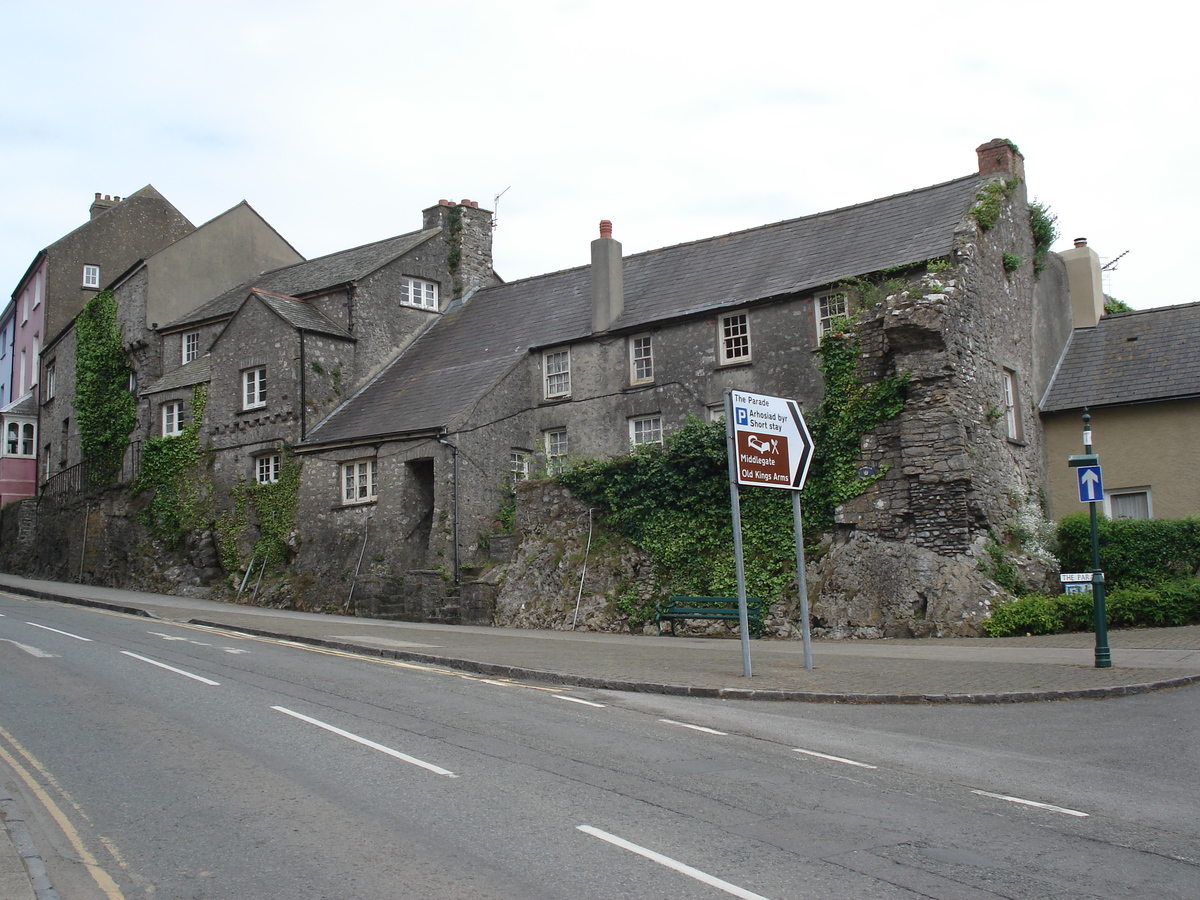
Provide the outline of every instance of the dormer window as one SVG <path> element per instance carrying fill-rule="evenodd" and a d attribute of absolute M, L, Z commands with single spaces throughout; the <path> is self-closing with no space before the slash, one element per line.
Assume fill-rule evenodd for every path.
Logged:
<path fill-rule="evenodd" d="M 182 363 L 186 364 L 198 358 L 199 354 L 200 336 L 200 331 L 185 333 L 182 337 Z"/>
<path fill-rule="evenodd" d="M 90 289 L 99 289 L 100 285 L 100 267 L 97 265 L 83 265 L 82 287 Z"/>
<path fill-rule="evenodd" d="M 405 277 L 401 279 L 401 302 L 406 305 L 435 310 L 438 310 L 438 283 L 416 278 Z"/>

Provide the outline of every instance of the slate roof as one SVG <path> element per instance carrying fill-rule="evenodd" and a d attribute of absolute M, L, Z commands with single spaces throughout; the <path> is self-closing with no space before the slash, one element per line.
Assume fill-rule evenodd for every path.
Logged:
<path fill-rule="evenodd" d="M 22 397 L 17 399 L 0 409 L 0 413 L 7 414 L 37 417 L 38 413 L 38 405 L 33 396 L 32 391 Z"/>
<path fill-rule="evenodd" d="M 141 397 L 153 394 L 209 382 L 211 378 L 211 362 L 209 354 L 205 354 L 179 367 L 145 388 L 140 393 Z"/>
<path fill-rule="evenodd" d="M 805 291 L 846 278 L 950 254 L 956 229 L 983 182 L 977 174 L 957 180 L 837 210 L 626 257 L 623 270 L 624 312 L 610 330 L 629 331 L 657 322 Z M 451 309 L 371 382 L 309 432 L 306 444 L 339 442 L 446 428 L 467 410 L 530 349 L 589 337 L 591 332 L 591 267 L 585 266 L 480 290 L 466 305 Z"/>
<path fill-rule="evenodd" d="M 1049 412 L 1200 397 L 1200 302 L 1103 316 L 1095 328 L 1076 329 L 1043 400 L 1042 411 Z"/>
<path fill-rule="evenodd" d="M 308 301 L 289 296 L 267 292 L 256 288 L 251 291 L 252 296 L 256 296 L 266 305 L 295 329 L 338 337 L 348 340 L 354 340 L 353 335 L 312 305 Z"/>
<path fill-rule="evenodd" d="M 241 306 L 250 290 L 256 288 L 293 297 L 315 294 L 364 277 L 411 250 L 440 232 L 439 228 L 398 236 L 270 271 L 232 289 L 165 326 L 165 330 L 230 316 Z"/>

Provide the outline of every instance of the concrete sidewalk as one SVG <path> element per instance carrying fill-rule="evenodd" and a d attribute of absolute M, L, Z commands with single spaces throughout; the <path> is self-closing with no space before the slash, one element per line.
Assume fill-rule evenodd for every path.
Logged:
<path fill-rule="evenodd" d="M 1088 633 L 1000 639 L 939 639 L 813 642 L 813 670 L 804 669 L 801 641 L 751 641 L 752 678 L 744 678 L 740 642 L 735 638 L 662 637 L 407 623 L 269 609 L 99 587 L 33 580 L 0 573 L 0 588 L 20 595 L 91 605 L 169 620 L 206 624 L 392 658 L 415 660 L 476 672 L 595 688 L 730 698 L 846 702 L 1007 702 L 1118 696 L 1200 683 L 1200 626 L 1109 631 L 1113 667 L 1094 668 L 1094 636 Z"/>

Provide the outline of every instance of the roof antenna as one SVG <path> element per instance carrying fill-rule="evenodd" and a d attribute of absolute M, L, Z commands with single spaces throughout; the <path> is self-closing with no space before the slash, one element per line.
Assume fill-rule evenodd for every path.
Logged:
<path fill-rule="evenodd" d="M 493 209 L 492 228 L 495 229 L 498 225 L 498 206 L 500 198 L 511 188 L 511 184 L 498 194 L 494 195 L 493 204 Z"/>
<path fill-rule="evenodd" d="M 1126 250 L 1101 267 L 1102 282 L 1105 284 L 1105 294 L 1109 289 L 1109 284 L 1111 281 L 1111 274 L 1117 270 L 1119 261 L 1131 251 Z"/>

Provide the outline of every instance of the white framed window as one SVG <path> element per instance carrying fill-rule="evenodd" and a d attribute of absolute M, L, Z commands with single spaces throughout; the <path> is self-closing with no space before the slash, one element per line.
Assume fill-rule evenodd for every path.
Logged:
<path fill-rule="evenodd" d="M 182 433 L 183 429 L 182 421 L 183 407 L 182 402 L 170 402 L 162 404 L 162 436 L 176 436 Z"/>
<path fill-rule="evenodd" d="M 343 503 L 348 504 L 366 503 L 373 500 L 377 497 L 376 480 L 376 462 L 375 458 L 369 458 L 341 464 L 341 478 Z"/>
<path fill-rule="evenodd" d="M 21 324 L 23 325 L 28 321 L 30 309 L 30 292 L 27 290 L 22 296 L 22 317 Z"/>
<path fill-rule="evenodd" d="M 545 393 L 547 399 L 569 396 L 571 391 L 570 370 L 570 348 L 564 350 L 543 352 L 543 362 Z"/>
<path fill-rule="evenodd" d="M 276 483 L 279 479 L 281 463 L 281 455 L 277 454 L 256 457 L 256 481 L 260 484 Z"/>
<path fill-rule="evenodd" d="M 33 308 L 35 309 L 41 304 L 44 291 L 44 282 L 40 272 L 34 279 L 32 287 L 33 293 Z"/>
<path fill-rule="evenodd" d="M 196 331 L 183 334 L 181 339 L 182 349 L 182 355 L 181 360 L 183 364 L 189 363 L 199 357 L 200 337 L 200 332 Z"/>
<path fill-rule="evenodd" d="M 747 314 L 742 312 L 723 315 L 719 318 L 718 330 L 719 362 L 723 365 L 750 361 L 751 357 L 750 333 Z"/>
<path fill-rule="evenodd" d="M 517 451 L 515 450 L 510 452 L 510 475 L 513 483 L 528 480 L 530 472 L 529 465 L 529 454 L 524 451 Z"/>
<path fill-rule="evenodd" d="M 39 337 L 36 333 L 33 337 L 32 348 L 31 387 L 37 386 L 39 382 L 40 370 L 40 358 Z"/>
<path fill-rule="evenodd" d="M 20 365 L 18 378 L 19 380 L 19 387 L 18 396 L 24 396 L 26 389 L 27 351 L 22 348 L 20 355 Z"/>
<path fill-rule="evenodd" d="M 264 407 L 266 404 L 266 377 L 267 371 L 265 367 L 259 367 L 242 371 L 243 395 L 243 410 Z"/>
<path fill-rule="evenodd" d="M 1009 440 L 1016 441 L 1022 440 L 1023 436 L 1021 425 L 1019 403 L 1019 388 L 1016 374 L 1013 370 L 1005 368 L 1002 372 L 1003 410 L 1005 422 L 1006 436 Z"/>
<path fill-rule="evenodd" d="M 97 265 L 83 265 L 82 286 L 85 288 L 94 288 L 98 289 L 100 286 L 100 267 Z"/>
<path fill-rule="evenodd" d="M 1151 491 L 1149 487 L 1143 488 L 1124 488 L 1105 492 L 1106 514 L 1113 519 L 1152 519 Z"/>
<path fill-rule="evenodd" d="M 36 426 L 32 423 L 8 422 L 6 427 L 4 447 L 4 454 L 8 456 L 31 458 L 35 456 L 36 436 Z"/>
<path fill-rule="evenodd" d="M 629 434 L 631 443 L 634 447 L 646 444 L 662 444 L 663 438 L 662 420 L 661 416 L 646 416 L 629 419 Z"/>
<path fill-rule="evenodd" d="M 131 393 L 136 394 L 138 384 L 136 371 L 130 370 L 127 382 L 127 390 Z"/>
<path fill-rule="evenodd" d="M 404 277 L 401 281 L 401 302 L 407 305 L 430 309 L 438 310 L 438 283 L 416 278 Z"/>
<path fill-rule="evenodd" d="M 568 450 L 568 435 L 565 429 L 545 432 L 545 441 L 547 469 L 550 474 L 558 474 L 565 470 L 567 464 Z"/>
<path fill-rule="evenodd" d="M 817 337 L 819 342 L 831 329 L 832 322 L 835 318 L 849 316 L 849 300 L 846 292 L 836 291 L 827 291 L 814 296 L 815 317 L 817 328 Z"/>
<path fill-rule="evenodd" d="M 45 400 L 47 401 L 55 399 L 56 389 L 56 362 L 52 360 L 46 364 L 44 390 Z"/>
<path fill-rule="evenodd" d="M 654 369 L 652 336 L 648 334 L 634 336 L 629 339 L 630 371 L 630 378 L 631 384 L 640 384 L 652 382 L 654 378 Z"/>

